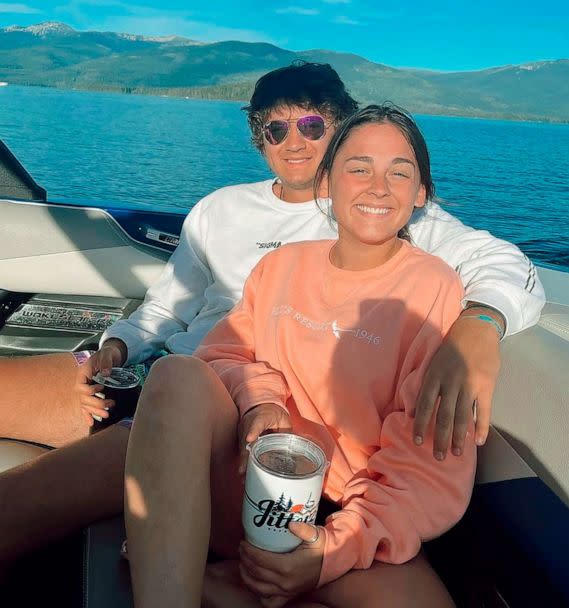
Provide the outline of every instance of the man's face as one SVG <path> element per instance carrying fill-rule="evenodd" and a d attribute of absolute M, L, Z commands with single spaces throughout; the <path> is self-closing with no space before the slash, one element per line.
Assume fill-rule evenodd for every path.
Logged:
<path fill-rule="evenodd" d="M 316 111 L 294 106 L 284 106 L 273 109 L 267 119 L 267 123 L 274 120 L 282 120 L 289 121 L 289 127 L 287 136 L 280 144 L 270 144 L 264 137 L 263 153 L 269 166 L 276 176 L 280 178 L 283 192 L 277 191 L 278 195 L 288 202 L 305 202 L 313 199 L 313 187 L 316 171 L 335 129 L 330 118 L 321 115 Z M 307 116 L 322 116 L 326 126 L 324 135 L 319 140 L 312 140 L 303 136 L 298 129 L 296 121 Z"/>

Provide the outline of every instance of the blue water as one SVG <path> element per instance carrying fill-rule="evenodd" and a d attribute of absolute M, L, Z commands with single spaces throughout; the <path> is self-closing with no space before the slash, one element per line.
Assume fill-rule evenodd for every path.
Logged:
<path fill-rule="evenodd" d="M 262 158 L 251 146 L 245 117 L 238 103 L 94 93 L 10 86 L 0 88 L 0 136 L 48 193 L 49 199 L 82 204 L 113 204 L 151 208 L 156 210 L 187 209 L 208 192 L 225 185 L 264 179 L 270 175 Z M 535 261 L 569 269 L 569 125 L 557 125 L 444 117 L 417 116 L 430 148 L 434 176 L 438 195 L 447 201 L 449 210 L 469 225 L 489 230 L 495 235 L 515 242 Z"/>

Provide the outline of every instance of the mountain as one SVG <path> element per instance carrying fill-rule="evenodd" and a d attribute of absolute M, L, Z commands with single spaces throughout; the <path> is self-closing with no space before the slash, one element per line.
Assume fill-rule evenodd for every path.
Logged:
<path fill-rule="evenodd" d="M 120 33 L 88 31 L 80 32 L 62 23 L 47 22 L 27 27 L 13 26 L 0 29 L 0 80 L 15 84 L 190 96 L 194 97 L 245 100 L 250 96 L 254 83 L 261 74 L 299 59 L 331 63 L 357 99 L 365 103 L 390 100 L 418 113 L 569 122 L 569 60 L 546 61 L 467 72 L 444 73 L 425 70 L 394 68 L 367 60 L 357 55 L 326 50 L 289 51 L 270 44 L 233 41 L 206 43 L 177 36 L 152 37 Z"/>
<path fill-rule="evenodd" d="M 16 25 L 3 28 L 3 31 L 8 32 L 24 32 L 32 34 L 36 36 L 43 37 L 50 35 L 74 35 L 79 34 L 72 27 L 60 22 L 42 22 L 42 23 L 26 27 L 22 27 Z"/>

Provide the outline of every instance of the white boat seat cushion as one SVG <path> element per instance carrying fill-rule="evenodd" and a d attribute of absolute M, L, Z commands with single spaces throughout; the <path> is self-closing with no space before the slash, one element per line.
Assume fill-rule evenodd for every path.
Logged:
<path fill-rule="evenodd" d="M 569 306 L 558 304 L 547 304 L 537 326 L 506 339 L 502 345 L 502 367 L 494 398 L 492 417 L 493 424 L 531 468 L 569 506 L 569 469 L 567 465 L 569 453 Z"/>
<path fill-rule="evenodd" d="M 34 444 L 8 439 L 4 439 L 0 438 L 0 472 L 7 470 L 29 461 L 49 451 L 49 449 Z"/>

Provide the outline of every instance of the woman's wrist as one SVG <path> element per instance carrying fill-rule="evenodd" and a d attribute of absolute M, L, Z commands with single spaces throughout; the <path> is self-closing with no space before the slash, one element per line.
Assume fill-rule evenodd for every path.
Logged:
<path fill-rule="evenodd" d="M 243 418 L 251 413 L 258 413 L 259 409 L 265 409 L 267 406 L 272 408 L 276 408 L 280 411 L 281 409 L 287 413 L 289 412 L 282 406 L 274 402 L 263 402 L 252 405 L 248 405 L 246 409 L 240 409 L 240 417 Z"/>
<path fill-rule="evenodd" d="M 506 320 L 501 312 L 489 306 L 474 302 L 468 302 L 465 308 L 459 317 L 460 319 L 476 321 L 494 327 L 500 341 L 504 338 L 506 331 Z"/>

